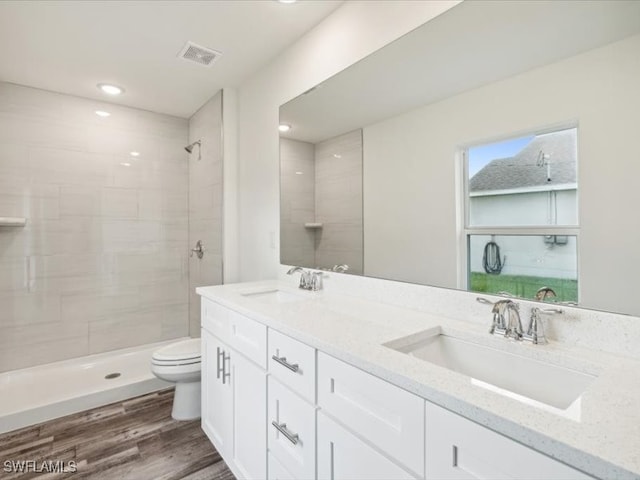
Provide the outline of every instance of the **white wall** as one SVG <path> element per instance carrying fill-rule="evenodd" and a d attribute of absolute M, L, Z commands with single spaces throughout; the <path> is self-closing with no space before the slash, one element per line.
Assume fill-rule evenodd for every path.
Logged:
<path fill-rule="evenodd" d="M 348 1 L 238 89 L 238 135 L 239 249 L 239 280 L 250 280 L 276 277 L 279 263 L 278 233 L 279 229 L 279 202 L 278 107 L 284 103 L 385 45 L 459 3 L 458 1 L 409 1 Z"/>
<path fill-rule="evenodd" d="M 411 111 L 364 129 L 365 171 L 364 183 L 365 271 L 368 275 L 397 278 L 397 265 L 405 266 L 404 279 L 442 286 L 455 287 L 458 256 L 456 241 L 460 224 L 455 208 L 461 181 L 456 171 L 456 152 L 464 145 L 481 143 L 485 140 L 531 132 L 559 124 L 578 123 L 578 186 L 580 224 L 579 251 L 579 277 L 580 301 L 589 307 L 607 310 L 639 313 L 635 289 L 640 259 L 640 225 L 635 207 L 640 204 L 640 190 L 636 187 L 640 174 L 640 156 L 637 144 L 637 127 L 640 123 L 640 55 L 640 35 Z"/>
<path fill-rule="evenodd" d="M 16 85 L 0 83 L 0 216 L 26 216 L 27 224 L 25 228 L 0 227 L 0 371 L 8 370 L 188 335 L 187 195 L 188 189 L 187 120 Z M 96 117 L 95 110 L 106 110 L 112 114 L 107 118 Z M 130 157 L 130 151 L 139 151 L 140 157 Z"/>

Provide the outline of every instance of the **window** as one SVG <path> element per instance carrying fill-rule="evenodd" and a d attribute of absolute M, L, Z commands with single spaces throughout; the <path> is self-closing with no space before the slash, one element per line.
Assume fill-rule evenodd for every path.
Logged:
<path fill-rule="evenodd" d="M 570 128 L 524 136 L 487 144 L 471 146 L 464 150 L 465 170 L 465 214 L 464 235 L 466 247 L 463 262 L 466 266 L 466 286 L 468 290 L 489 293 L 505 292 L 524 298 L 534 298 L 541 287 L 550 287 L 557 293 L 557 301 L 578 301 L 577 253 L 578 231 L 577 128 Z"/>

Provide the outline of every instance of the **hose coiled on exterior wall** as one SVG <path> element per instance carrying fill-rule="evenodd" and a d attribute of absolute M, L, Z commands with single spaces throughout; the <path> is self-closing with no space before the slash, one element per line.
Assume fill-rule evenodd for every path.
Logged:
<path fill-rule="evenodd" d="M 496 242 L 491 241 L 486 244 L 484 248 L 483 259 L 483 266 L 486 273 L 491 274 L 500 274 L 505 265 L 506 257 L 503 259 L 500 258 L 500 248 Z"/>

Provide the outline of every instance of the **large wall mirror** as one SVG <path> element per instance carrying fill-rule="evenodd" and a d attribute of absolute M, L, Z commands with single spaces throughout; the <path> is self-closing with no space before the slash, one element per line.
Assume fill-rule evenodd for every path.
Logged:
<path fill-rule="evenodd" d="M 577 302 L 582 307 L 640 315 L 640 301 L 636 295 L 640 268 L 640 150 L 636 142 L 640 131 L 640 1 L 466 1 L 282 106 L 279 120 L 291 128 L 281 134 L 281 263 L 328 269 L 381 278 L 444 287 L 535 297 L 541 287 L 551 287 L 558 296 L 545 300 Z"/>

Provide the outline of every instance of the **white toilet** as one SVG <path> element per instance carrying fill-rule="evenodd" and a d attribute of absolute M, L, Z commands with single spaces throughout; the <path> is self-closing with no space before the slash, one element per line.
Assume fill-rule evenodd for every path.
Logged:
<path fill-rule="evenodd" d="M 190 420 L 199 418 L 201 414 L 201 340 L 197 338 L 178 342 L 165 346 L 154 352 L 152 356 L 151 369 L 152 373 L 159 378 L 166 381 L 176 383 L 172 412 L 172 417 L 177 420 Z"/>

